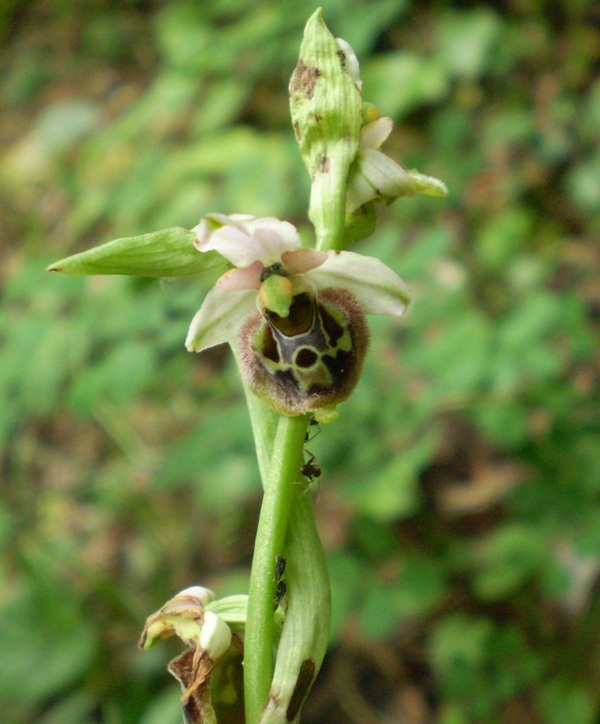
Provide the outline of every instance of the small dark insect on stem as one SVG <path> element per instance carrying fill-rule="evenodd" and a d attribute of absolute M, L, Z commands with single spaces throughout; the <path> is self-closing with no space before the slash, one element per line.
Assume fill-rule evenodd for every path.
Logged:
<path fill-rule="evenodd" d="M 300 473 L 311 483 L 321 476 L 322 472 L 320 465 L 316 461 L 316 457 L 308 450 L 305 451 L 310 455 L 309 459 L 300 469 Z"/>
<path fill-rule="evenodd" d="M 275 597 L 275 610 L 280 605 L 287 592 L 287 585 L 284 580 L 280 580 L 277 585 Z"/>
<path fill-rule="evenodd" d="M 283 556 L 278 556 L 276 560 L 275 571 L 275 580 L 280 581 L 285 571 L 286 563 L 286 558 Z"/>
<path fill-rule="evenodd" d="M 274 605 L 275 603 L 275 610 L 280 605 L 287 592 L 287 583 L 282 579 L 286 566 L 286 558 L 283 556 L 278 556 L 276 560 L 275 569 L 275 579 L 277 582 Z"/>
<path fill-rule="evenodd" d="M 309 423 L 309 427 L 317 426 L 317 428 L 313 435 L 309 429 L 306 434 L 305 441 L 308 442 L 312 440 L 320 434 L 321 429 L 318 425 L 318 423 L 314 416 L 311 416 Z"/>

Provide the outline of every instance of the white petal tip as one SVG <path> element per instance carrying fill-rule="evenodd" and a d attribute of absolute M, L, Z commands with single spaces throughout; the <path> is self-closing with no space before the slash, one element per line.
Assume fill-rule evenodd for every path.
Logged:
<path fill-rule="evenodd" d="M 195 352 L 197 351 L 195 343 L 195 335 L 189 333 L 185 341 L 185 347 L 188 352 Z"/>
<path fill-rule="evenodd" d="M 416 193 L 420 193 L 432 196 L 443 197 L 448 194 L 448 189 L 445 183 L 434 177 L 432 177 L 422 174 L 415 170 L 409 170 L 409 174 L 411 181 L 414 185 Z"/>
<path fill-rule="evenodd" d="M 204 605 L 205 605 L 215 600 L 216 596 L 214 592 L 208 588 L 196 585 L 184 589 L 178 593 L 176 597 L 190 596 L 198 599 Z"/>

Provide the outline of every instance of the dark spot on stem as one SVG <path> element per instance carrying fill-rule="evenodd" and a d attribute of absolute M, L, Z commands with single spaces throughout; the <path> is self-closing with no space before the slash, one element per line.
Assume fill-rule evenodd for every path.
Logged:
<path fill-rule="evenodd" d="M 329 157 L 325 156 L 324 156 L 320 158 L 319 169 L 321 173 L 328 173 L 330 169 L 330 161 Z"/>

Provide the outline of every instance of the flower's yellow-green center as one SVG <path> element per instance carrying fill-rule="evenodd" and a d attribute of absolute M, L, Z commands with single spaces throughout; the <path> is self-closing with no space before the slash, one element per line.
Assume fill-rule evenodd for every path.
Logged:
<path fill-rule="evenodd" d="M 271 273 L 264 274 L 273 268 L 266 267 L 261 276 L 262 283 L 258 295 L 258 299 L 260 306 L 263 310 L 268 310 L 283 318 L 288 317 L 293 297 L 293 285 L 291 276 L 280 263 L 276 270 L 272 270 Z"/>

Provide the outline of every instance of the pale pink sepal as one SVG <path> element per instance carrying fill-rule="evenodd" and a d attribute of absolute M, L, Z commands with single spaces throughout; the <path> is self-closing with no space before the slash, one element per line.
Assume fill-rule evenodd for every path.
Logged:
<path fill-rule="evenodd" d="M 283 252 L 301 247 L 301 242 L 296 228 L 290 223 L 270 217 L 257 219 L 246 215 L 237 214 L 229 217 L 222 214 L 209 214 L 203 218 L 196 228 L 197 236 L 195 246 L 202 252 L 214 250 L 237 267 L 247 267 L 257 260 L 267 266 L 280 259 Z"/>
<path fill-rule="evenodd" d="M 216 286 L 221 289 L 231 291 L 251 290 L 249 289 L 259 290 L 261 285 L 260 278 L 261 273 L 264 268 L 262 262 L 258 261 L 246 267 L 232 269 L 221 276 L 216 282 Z"/>
<path fill-rule="evenodd" d="M 366 125 L 361 129 L 360 146 L 361 149 L 367 148 L 378 149 L 389 136 L 393 128 L 393 122 L 391 118 L 387 117 L 382 117 Z"/>
<path fill-rule="evenodd" d="M 201 307 L 191 322 L 185 344 L 188 351 L 200 352 L 206 349 L 227 341 L 235 337 L 243 321 L 250 313 L 256 309 L 256 290 L 236 291 L 227 291 L 215 286 L 208 293 Z"/>

